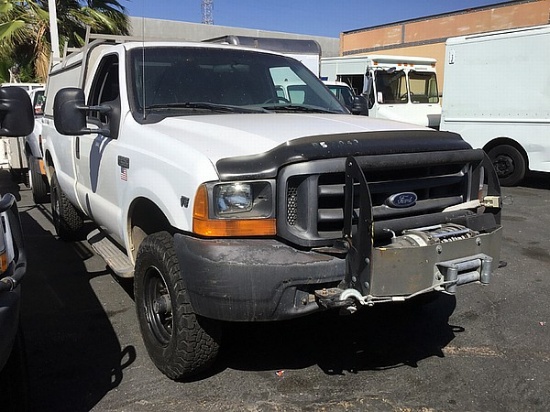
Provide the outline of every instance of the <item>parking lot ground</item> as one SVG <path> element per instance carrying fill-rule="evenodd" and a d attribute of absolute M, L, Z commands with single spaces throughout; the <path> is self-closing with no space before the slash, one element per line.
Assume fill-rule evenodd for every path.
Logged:
<path fill-rule="evenodd" d="M 49 205 L 33 205 L 29 189 L 9 183 L 9 173 L 0 171 L 1 190 L 11 190 L 18 196 L 29 259 L 29 265 L 23 291 L 23 325 L 28 356 L 32 409 L 38 411 L 423 411 L 550 411 L 550 178 L 546 175 L 529 178 L 523 186 L 502 189 L 508 204 L 503 213 L 504 236 L 501 257 L 508 265 L 496 271 L 489 286 L 467 285 L 460 288 L 456 296 L 442 295 L 429 304 L 380 305 L 343 318 L 336 313 L 324 313 L 288 322 L 260 324 L 227 324 L 221 357 L 209 373 L 187 382 L 173 382 L 156 370 L 147 355 L 138 330 L 130 282 L 118 280 L 90 250 L 85 242 L 66 243 L 55 238 L 50 219 Z"/>

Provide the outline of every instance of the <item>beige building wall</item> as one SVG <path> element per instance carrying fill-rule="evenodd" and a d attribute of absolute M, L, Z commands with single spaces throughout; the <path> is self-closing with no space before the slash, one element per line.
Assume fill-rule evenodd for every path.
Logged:
<path fill-rule="evenodd" d="M 550 0 L 517 0 L 468 10 L 405 21 L 387 25 L 361 29 L 345 32 L 340 35 L 340 55 L 345 56 L 349 55 L 382 54 L 429 57 L 437 59 L 436 67 L 439 77 L 439 91 L 443 89 L 444 76 L 445 44 L 446 39 L 450 37 L 508 29 L 550 24 Z"/>

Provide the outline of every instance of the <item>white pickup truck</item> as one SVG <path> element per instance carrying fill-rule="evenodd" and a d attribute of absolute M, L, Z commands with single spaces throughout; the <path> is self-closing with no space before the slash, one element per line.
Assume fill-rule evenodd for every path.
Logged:
<path fill-rule="evenodd" d="M 98 226 L 87 238 L 118 276 L 133 277 L 138 320 L 147 350 L 158 368 L 170 378 L 179 379 L 202 371 L 212 363 L 219 349 L 221 333 L 220 321 L 269 321 L 286 319 L 335 308 L 348 312 L 379 303 L 402 301 L 432 292 L 454 293 L 458 285 L 473 282 L 488 283 L 500 249 L 500 189 L 492 165 L 482 150 L 474 150 L 456 134 L 350 114 L 314 74 L 296 60 L 273 52 L 219 44 L 115 41 L 96 40 L 52 69 L 48 83 L 43 129 L 44 159 L 51 189 L 52 213 L 58 235 L 64 239 L 77 239 L 84 218 L 92 219 Z M 285 82 L 303 83 L 303 98 L 299 105 L 277 95 L 278 87 Z"/>

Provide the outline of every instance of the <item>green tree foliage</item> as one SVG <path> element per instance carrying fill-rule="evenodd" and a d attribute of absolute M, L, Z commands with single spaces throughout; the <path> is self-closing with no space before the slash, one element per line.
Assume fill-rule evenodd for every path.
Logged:
<path fill-rule="evenodd" d="M 49 24 L 49 17 L 48 0 L 28 0 L 24 1 L 10 0 L 0 0 L 0 81 L 10 81 L 9 69 L 17 73 L 19 81 L 45 81 L 50 63 L 51 47 Z M 84 43 L 86 29 L 89 25 L 92 33 L 116 34 L 125 35 L 129 34 L 129 22 L 124 8 L 118 0 L 56 0 L 58 28 L 61 50 L 66 45 L 70 47 L 81 47 Z"/>

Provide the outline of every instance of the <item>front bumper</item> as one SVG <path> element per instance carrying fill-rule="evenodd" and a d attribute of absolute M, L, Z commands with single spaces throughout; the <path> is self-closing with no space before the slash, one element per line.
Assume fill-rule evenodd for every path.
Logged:
<path fill-rule="evenodd" d="M 174 238 L 176 251 L 185 283 L 194 310 L 197 314 L 214 319 L 237 321 L 257 321 L 285 319 L 307 314 L 320 309 L 312 296 L 315 290 L 336 285 L 343 279 L 345 268 L 345 260 L 331 256 L 307 251 L 300 251 L 278 241 L 270 239 L 229 239 L 205 240 L 177 234 Z"/>
<path fill-rule="evenodd" d="M 502 231 L 499 225 L 493 229 L 471 238 L 458 240 L 440 245 L 417 246 L 397 249 L 383 248 L 373 248 L 370 283 L 357 288 L 343 286 L 346 275 L 347 259 L 313 251 L 301 251 L 276 240 L 266 239 L 239 239 L 209 240 L 199 239 L 180 234 L 175 235 L 175 245 L 183 276 L 192 305 L 197 314 L 210 318 L 232 321 L 262 321 L 288 319 L 332 307 L 348 307 L 363 304 L 404 300 L 419 294 L 435 290 L 453 293 L 458 285 L 478 281 L 489 283 L 492 262 L 498 262 Z"/>

